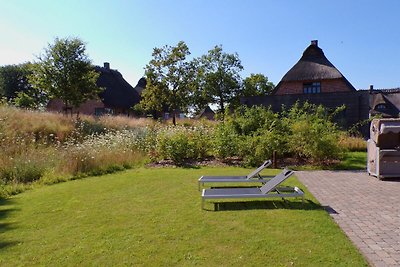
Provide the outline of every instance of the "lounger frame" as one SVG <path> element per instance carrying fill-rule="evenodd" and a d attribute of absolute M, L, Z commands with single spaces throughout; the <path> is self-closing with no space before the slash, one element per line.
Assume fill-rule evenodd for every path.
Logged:
<path fill-rule="evenodd" d="M 206 200 L 233 199 L 257 199 L 280 198 L 284 199 L 287 198 L 297 198 L 301 197 L 303 204 L 304 202 L 304 192 L 300 188 L 296 187 L 283 187 L 279 186 L 282 182 L 292 175 L 295 172 L 286 169 L 259 188 L 257 187 L 249 188 L 229 188 L 207 189 L 203 189 L 201 197 L 202 197 L 201 209 L 204 209 L 204 205 Z"/>
<path fill-rule="evenodd" d="M 266 168 L 272 164 L 271 160 L 267 160 L 259 167 L 251 173 L 246 176 L 201 176 L 198 180 L 198 189 L 200 192 L 200 189 L 204 187 L 205 184 L 210 183 L 261 183 L 263 184 L 269 181 L 273 176 L 261 176 L 260 173 L 262 170 Z"/>

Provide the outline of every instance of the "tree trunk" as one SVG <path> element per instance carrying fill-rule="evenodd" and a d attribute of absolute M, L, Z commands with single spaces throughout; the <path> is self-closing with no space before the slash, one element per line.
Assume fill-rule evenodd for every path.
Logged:
<path fill-rule="evenodd" d="M 176 126 L 176 110 L 174 107 L 173 112 L 172 116 L 173 114 L 173 125 Z"/>
<path fill-rule="evenodd" d="M 219 100 L 220 104 L 220 108 L 221 116 L 222 120 L 224 120 L 224 116 L 225 110 L 224 103 L 221 95 L 220 98 L 220 102 Z"/>

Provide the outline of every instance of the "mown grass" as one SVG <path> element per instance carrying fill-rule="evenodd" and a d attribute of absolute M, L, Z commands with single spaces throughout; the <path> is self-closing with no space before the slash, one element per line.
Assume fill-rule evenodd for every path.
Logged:
<path fill-rule="evenodd" d="M 200 208 L 200 193 L 197 189 L 197 177 L 206 174 L 214 175 L 247 174 L 248 170 L 231 167 L 227 168 L 207 168 L 193 169 L 171 168 L 150 169 L 140 168 L 109 175 L 88 178 L 31 190 L 0 202 L 0 266 L 38 265 L 59 266 L 78 266 L 82 265 L 103 266 L 123 265 L 162 266 L 186 265 L 219 266 L 367 266 L 366 262 L 326 212 L 295 178 L 290 178 L 287 184 L 300 186 L 306 193 L 306 203 L 302 207 L 299 201 L 290 200 L 287 204 L 280 199 L 265 202 L 225 203 L 222 211 L 205 211 Z M 213 209 L 213 204 L 207 203 L 206 208 Z M 277 172 L 268 170 L 265 175 Z"/>
<path fill-rule="evenodd" d="M 344 153 L 342 159 L 338 163 L 327 165 L 322 165 L 318 163 L 314 164 L 308 164 L 292 166 L 287 167 L 297 170 L 366 170 L 367 160 L 367 152 L 363 151 L 349 151 Z"/>
<path fill-rule="evenodd" d="M 359 151 L 360 152 L 348 152 L 346 153 L 344 158 L 342 159 L 338 165 L 334 166 L 335 171 L 336 170 L 366 170 L 367 164 L 367 152 L 363 152 Z"/>

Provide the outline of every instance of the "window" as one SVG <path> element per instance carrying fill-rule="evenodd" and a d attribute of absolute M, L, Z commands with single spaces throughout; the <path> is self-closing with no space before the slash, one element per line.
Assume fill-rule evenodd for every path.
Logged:
<path fill-rule="evenodd" d="M 306 94 L 312 94 L 321 93 L 321 83 L 319 82 L 314 82 L 312 83 L 304 83 L 303 86 L 303 93 Z"/>
<path fill-rule="evenodd" d="M 104 114 L 105 113 L 105 109 L 103 108 L 95 108 L 95 116 L 100 116 Z"/>
<path fill-rule="evenodd" d="M 386 109 L 386 105 L 384 104 L 379 104 L 375 106 L 375 110 L 380 111 L 384 111 Z"/>
<path fill-rule="evenodd" d="M 110 115 L 112 115 L 114 113 L 112 109 L 108 108 L 95 108 L 95 116 Z"/>

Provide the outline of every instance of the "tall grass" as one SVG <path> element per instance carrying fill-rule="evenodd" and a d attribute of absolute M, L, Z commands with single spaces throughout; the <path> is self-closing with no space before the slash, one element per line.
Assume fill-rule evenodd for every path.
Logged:
<path fill-rule="evenodd" d="M 53 113 L 23 110 L 6 106 L 0 106 L 0 197 L 19 192 L 28 184 L 35 183 L 52 183 L 82 176 L 107 173 L 132 167 L 144 161 L 146 157 L 141 148 L 139 140 L 147 120 L 136 120 L 129 118 L 115 117 L 115 122 L 109 118 L 97 119 L 89 116 L 73 117 Z"/>
<path fill-rule="evenodd" d="M 60 152 L 62 159 L 57 165 L 57 169 L 65 173 L 71 173 L 75 175 L 88 173 L 93 174 L 100 174 L 111 171 L 131 167 L 144 159 L 144 154 L 139 149 L 137 145 L 138 131 L 126 130 L 120 131 L 110 131 L 102 135 L 92 135 L 86 136 L 82 142 L 76 144 L 75 140 L 71 140 L 63 145 Z"/>
<path fill-rule="evenodd" d="M 357 137 L 351 136 L 347 134 L 343 133 L 340 137 L 339 143 L 341 147 L 342 147 L 349 151 L 354 152 L 362 152 L 367 150 L 367 142 L 361 137 Z"/>
<path fill-rule="evenodd" d="M 112 129 L 133 129 L 137 128 L 144 127 L 155 124 L 155 121 L 151 119 L 147 118 L 135 118 L 123 116 L 102 116 L 97 119 L 102 125 L 103 125 L 107 128 Z"/>
<path fill-rule="evenodd" d="M 0 138 L 19 138 L 20 136 L 24 136 L 32 134 L 36 141 L 49 138 L 51 139 L 64 140 L 74 129 L 74 122 L 72 118 L 60 114 L 18 109 L 14 107 L 4 106 L 0 106 Z"/>

